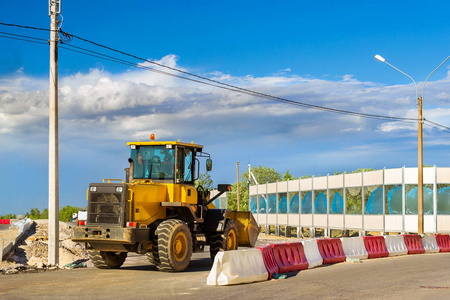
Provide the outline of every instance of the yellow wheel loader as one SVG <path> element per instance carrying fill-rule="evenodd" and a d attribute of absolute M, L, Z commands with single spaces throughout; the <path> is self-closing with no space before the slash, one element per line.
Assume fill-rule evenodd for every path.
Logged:
<path fill-rule="evenodd" d="M 87 220 L 78 222 L 78 226 L 72 227 L 72 241 L 86 243 L 90 257 L 96 268 L 119 268 L 124 262 L 129 251 L 147 255 L 149 261 L 162 271 L 184 271 L 189 264 L 193 252 L 203 252 L 208 244 L 212 260 L 220 250 L 235 250 L 239 246 L 254 247 L 259 233 L 259 228 L 251 212 L 236 212 L 225 209 L 217 209 L 213 204 L 214 200 L 232 188 L 229 184 L 218 184 L 219 193 L 211 199 L 209 191 L 200 186 L 195 187 L 195 181 L 199 174 L 201 157 L 206 159 L 206 170 L 211 171 L 212 161 L 209 154 L 203 152 L 203 146 L 192 143 L 183 143 L 179 141 L 155 141 L 153 134 L 150 141 L 140 141 L 127 143 L 131 150 L 129 161 L 130 167 L 126 169 L 126 181 L 119 179 L 105 179 L 100 183 L 91 183 L 87 192 L 88 205 L 87 212 Z"/>

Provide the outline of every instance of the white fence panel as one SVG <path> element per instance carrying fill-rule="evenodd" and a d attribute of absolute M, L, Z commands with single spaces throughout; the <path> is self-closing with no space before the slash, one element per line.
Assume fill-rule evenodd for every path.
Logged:
<path fill-rule="evenodd" d="M 402 215 L 386 215 L 385 218 L 385 231 L 388 232 L 402 232 L 403 230 L 403 220 Z"/>
<path fill-rule="evenodd" d="M 263 225 L 267 225 L 266 218 L 266 214 L 257 214 L 255 218 L 256 218 L 258 224 L 262 226 Z"/>
<path fill-rule="evenodd" d="M 310 214 L 301 214 L 301 226 L 308 227 L 308 226 L 312 226 L 313 224 L 312 219 L 312 215 Z"/>
<path fill-rule="evenodd" d="M 277 225 L 277 218 L 276 214 L 267 214 L 267 224 L 270 225 Z"/>
<path fill-rule="evenodd" d="M 365 215 L 364 218 L 364 230 L 367 231 L 383 231 L 383 215 Z"/>
<path fill-rule="evenodd" d="M 287 214 L 278 214 L 278 225 L 284 226 L 288 225 L 288 218 Z"/>
<path fill-rule="evenodd" d="M 328 181 L 328 188 L 331 189 L 335 189 L 344 187 L 343 186 L 343 182 L 344 176 L 342 173 L 341 175 L 337 175 L 329 176 Z"/>
<path fill-rule="evenodd" d="M 313 189 L 316 190 L 323 190 L 327 188 L 327 177 L 314 177 L 313 180 Z"/>
<path fill-rule="evenodd" d="M 387 185 L 397 184 L 401 184 L 402 182 L 402 168 L 397 168 L 399 169 L 385 169 L 385 173 L 384 178 L 386 186 Z"/>
<path fill-rule="evenodd" d="M 450 233 L 450 215 L 437 215 L 437 231 L 440 233 Z"/>
<path fill-rule="evenodd" d="M 378 170 L 376 171 L 364 172 L 363 176 L 364 184 L 365 186 L 378 185 L 382 185 L 383 183 L 383 170 Z"/>
<path fill-rule="evenodd" d="M 301 226 L 299 218 L 300 217 L 299 214 L 289 214 L 289 218 L 288 220 L 289 226 L 298 227 L 300 227 Z"/>
<path fill-rule="evenodd" d="M 362 186 L 362 177 L 361 173 L 357 173 L 353 174 L 345 174 L 345 186 L 348 187 L 355 187 Z"/>
<path fill-rule="evenodd" d="M 314 225 L 315 227 L 326 228 L 327 226 L 327 215 L 325 214 L 315 214 L 314 217 Z"/>
<path fill-rule="evenodd" d="M 345 215 L 345 224 L 347 229 L 359 230 L 362 229 L 362 215 Z"/>
<path fill-rule="evenodd" d="M 339 214 L 330 214 L 329 217 L 329 226 L 330 228 L 339 229 L 343 229 L 344 227 L 344 219 L 343 215 Z"/>

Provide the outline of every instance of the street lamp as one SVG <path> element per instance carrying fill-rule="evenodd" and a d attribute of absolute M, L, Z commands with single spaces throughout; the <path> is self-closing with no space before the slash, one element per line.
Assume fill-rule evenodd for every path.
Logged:
<path fill-rule="evenodd" d="M 415 86 L 416 92 L 416 103 L 418 106 L 418 233 L 423 235 L 424 231 L 424 227 L 423 200 L 423 134 L 422 136 L 423 131 L 422 126 L 423 126 L 422 107 L 423 103 L 424 89 L 427 82 L 430 76 L 446 62 L 450 57 L 450 56 L 446 58 L 443 62 L 430 73 L 423 84 L 422 93 L 421 97 L 418 96 L 418 88 L 416 83 L 412 77 L 397 68 L 386 61 L 383 57 L 379 55 L 375 55 L 375 59 L 380 62 L 384 62 L 393 68 L 406 76 L 412 80 Z"/>

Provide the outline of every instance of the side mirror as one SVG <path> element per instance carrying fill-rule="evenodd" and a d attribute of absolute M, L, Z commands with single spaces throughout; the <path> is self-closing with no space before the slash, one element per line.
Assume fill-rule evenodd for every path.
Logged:
<path fill-rule="evenodd" d="M 212 170 L 212 161 L 211 159 L 207 159 L 206 162 L 206 169 L 208 172 Z"/>
<path fill-rule="evenodd" d="M 229 184 L 218 184 L 218 188 L 217 189 L 218 191 L 223 193 L 224 192 L 232 191 L 231 190 L 231 185 Z"/>

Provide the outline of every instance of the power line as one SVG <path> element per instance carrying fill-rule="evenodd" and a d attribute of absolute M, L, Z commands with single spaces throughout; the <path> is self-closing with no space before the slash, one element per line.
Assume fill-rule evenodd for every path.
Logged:
<path fill-rule="evenodd" d="M 47 40 L 38 38 L 30 37 L 19 35 L 12 34 L 10 33 L 0 32 L 0 37 L 11 39 L 25 41 L 40 44 L 48 44 Z"/>
<path fill-rule="evenodd" d="M 450 127 L 445 126 L 435 122 L 428 120 L 424 118 L 424 124 L 428 126 L 432 127 L 436 129 L 440 129 L 438 130 L 446 132 L 450 133 Z M 432 125 L 425 123 L 427 122 L 432 124 L 434 125 Z M 432 126 L 435 125 L 437 126 Z"/>
<path fill-rule="evenodd" d="M 237 92 L 253 96 L 256 95 L 251 91 L 242 90 L 234 86 L 230 85 L 230 87 L 214 84 L 186 77 L 156 69 L 144 66 L 139 66 L 134 63 L 114 57 L 80 47 L 72 45 L 67 44 L 64 46 L 59 46 L 60 48 L 103 59 L 145 70 L 154 72 L 175 77 L 211 86 L 235 92 Z M 395 121 L 412 122 L 416 122 L 416 119 L 394 117 L 360 113 L 356 113 L 359 116 L 363 116 L 366 118 L 379 119 Z M 304 103 L 277 97 L 265 94 L 257 95 L 259 97 L 284 103 L 297 106 L 304 107 Z M 334 112 L 336 113 L 354 115 L 355 113 L 353 112 L 341 110 L 335 110 Z M 73 47 L 79 50 L 70 49 L 65 46 Z M 316 109 L 326 108 L 325 107 L 321 107 Z"/>
<path fill-rule="evenodd" d="M 48 41 L 45 39 L 39 38 L 28 36 L 20 35 L 6 32 L 0 31 L 0 34 L 2 34 L 10 36 L 25 38 L 28 39 L 33 40 Z"/>
<path fill-rule="evenodd" d="M 109 50 L 124 55 L 168 69 L 206 81 L 230 88 L 234 91 L 242 91 L 249 94 L 271 100 L 308 108 L 342 114 L 351 115 L 367 118 L 377 119 L 392 120 L 417 121 L 417 119 L 400 117 L 395 117 L 372 114 L 363 113 L 350 111 L 327 107 L 296 101 L 259 92 L 243 88 L 215 80 L 179 69 L 161 64 L 141 57 L 118 50 L 78 36 L 63 32 L 63 35 L 67 35 L 80 40 Z M 180 78 L 187 79 L 185 76 Z M 222 88 L 222 87 L 215 85 L 217 87 Z"/>
<path fill-rule="evenodd" d="M 44 31 L 52 31 L 51 29 L 43 28 L 36 27 L 30 26 L 21 25 L 8 23 L 0 22 L 0 26 L 1 25 L 12 27 L 16 27 L 26 29 L 30 29 Z"/>
<path fill-rule="evenodd" d="M 67 44 L 68 46 L 76 48 L 82 51 L 78 51 L 64 47 L 61 48 L 73 51 L 103 59 L 143 69 L 150 71 L 183 79 L 223 89 L 246 94 L 274 101 L 306 108 L 335 113 L 355 116 L 374 119 L 407 122 L 414 122 L 418 119 L 400 117 L 396 117 L 363 113 L 344 110 L 311 104 L 292 100 L 263 93 L 243 88 L 215 80 L 179 69 L 171 67 L 130 54 L 123 51 L 112 48 L 84 38 L 64 32 L 60 30 L 61 35 L 65 38 L 70 40 L 75 38 L 102 48 L 146 62 L 180 73 L 193 77 L 198 79 L 186 77 L 156 69 L 137 65 L 134 63 L 83 48 Z M 0 25 L 11 26 L 22 28 L 38 30 L 50 31 L 50 29 L 19 25 L 0 22 Z"/>

